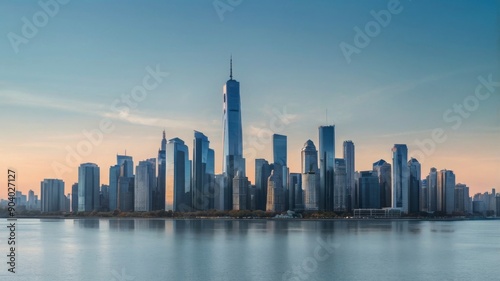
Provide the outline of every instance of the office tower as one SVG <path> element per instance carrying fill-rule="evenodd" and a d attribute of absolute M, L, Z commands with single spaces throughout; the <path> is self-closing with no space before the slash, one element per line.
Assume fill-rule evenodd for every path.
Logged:
<path fill-rule="evenodd" d="M 319 200 L 319 210 L 333 211 L 334 183 L 335 148 L 335 125 L 330 126 L 319 126 L 319 151 L 320 165 L 319 169 L 320 175 Z"/>
<path fill-rule="evenodd" d="M 433 168 L 430 169 L 430 173 L 427 177 L 428 189 L 428 212 L 434 212 L 438 210 L 437 187 L 437 169 L 433 167 Z"/>
<path fill-rule="evenodd" d="M 417 159 L 411 158 L 408 162 L 408 167 L 410 175 L 409 180 L 409 184 L 408 189 L 409 187 L 408 199 L 409 203 L 408 210 L 409 213 L 416 213 L 420 212 L 420 200 L 421 178 L 421 166 Z"/>
<path fill-rule="evenodd" d="M 428 210 L 428 193 L 429 195 L 428 188 L 428 181 L 427 179 L 423 179 L 421 182 L 420 199 L 420 208 L 422 212 L 427 212 Z"/>
<path fill-rule="evenodd" d="M 273 155 L 274 163 L 278 163 L 282 166 L 287 166 L 287 136 L 278 134 L 273 134 L 272 138 L 273 140 Z"/>
<path fill-rule="evenodd" d="M 36 202 L 35 195 L 33 190 L 29 190 L 28 194 L 28 198 L 27 209 L 30 210 L 35 210 L 36 208 L 37 203 Z"/>
<path fill-rule="evenodd" d="M 74 183 L 72 186 L 72 191 L 71 206 L 71 210 L 73 213 L 77 213 L 78 211 L 78 183 Z"/>
<path fill-rule="evenodd" d="M 268 179 L 271 174 L 271 165 L 264 159 L 255 159 L 255 183 L 257 195 L 257 209 L 262 210 L 266 210 L 267 194 L 267 187 Z"/>
<path fill-rule="evenodd" d="M 134 211 L 151 211 L 153 206 L 153 192 L 155 189 L 157 183 L 156 172 L 156 158 L 151 158 L 144 161 L 140 161 L 136 168 L 135 182 L 134 191 Z"/>
<path fill-rule="evenodd" d="M 65 211 L 65 204 L 66 204 L 65 200 L 66 198 L 64 194 L 64 182 L 59 179 L 44 179 L 41 183 L 41 212 L 60 212 Z"/>
<path fill-rule="evenodd" d="M 289 209 L 292 210 L 303 210 L 304 208 L 303 202 L 302 181 L 302 174 L 298 173 L 290 173 L 289 178 L 289 192 L 288 196 L 289 200 Z"/>
<path fill-rule="evenodd" d="M 269 177 L 268 181 L 267 202 L 266 211 L 277 212 L 281 212 L 285 211 L 285 197 L 284 199 L 285 194 L 284 190 L 282 186 L 282 175 L 278 172 L 276 172 L 280 169 L 273 169 Z M 280 164 L 275 166 L 277 166 L 281 168 Z"/>
<path fill-rule="evenodd" d="M 99 202 L 100 173 L 100 169 L 96 164 L 92 163 L 84 163 L 79 166 L 78 175 L 78 198 L 79 202 L 78 207 L 79 212 L 86 212 L 97 211 L 100 205 Z"/>
<path fill-rule="evenodd" d="M 153 191 L 152 208 L 154 210 L 165 210 L 165 201 L 166 179 L 166 145 L 167 143 L 165 131 L 163 131 L 162 139 L 160 148 L 158 152 L 158 168 L 157 183 Z"/>
<path fill-rule="evenodd" d="M 109 209 L 112 211 L 118 209 L 118 180 L 120 176 L 120 166 L 118 165 L 113 165 L 115 166 L 110 166 L 109 173 Z"/>
<path fill-rule="evenodd" d="M 335 164 L 334 187 L 335 185 L 334 194 L 334 211 L 339 212 L 343 212 L 347 210 L 346 202 L 347 182 L 346 163 L 343 158 L 335 158 Z"/>
<path fill-rule="evenodd" d="M 133 175 L 133 167 L 134 169 L 133 159 L 131 156 L 123 155 L 117 155 L 117 165 L 121 166 L 125 163 L 127 163 L 126 168 L 124 172 L 123 176 L 128 177 L 132 177 Z"/>
<path fill-rule="evenodd" d="M 193 189 L 191 203 L 192 201 L 192 207 L 196 210 L 205 210 L 214 209 L 214 190 L 213 186 L 214 176 L 214 151 L 208 147 L 210 143 L 207 137 L 202 133 L 194 130 L 193 151 Z"/>
<path fill-rule="evenodd" d="M 455 195 L 454 193 L 455 199 L 455 209 L 457 212 L 466 213 L 466 208 L 468 201 L 468 196 L 469 198 L 468 192 L 468 188 L 465 184 L 458 183 L 455 187 Z"/>
<path fill-rule="evenodd" d="M 453 171 L 447 170 L 440 170 L 437 176 L 437 211 L 444 212 L 447 214 L 452 214 L 455 210 L 455 204 L 454 200 L 455 190 L 454 192 L 455 186 L 455 176 Z"/>
<path fill-rule="evenodd" d="M 391 207 L 392 205 L 391 196 L 392 198 L 392 187 L 391 189 L 392 182 L 392 178 L 391 174 L 392 172 L 390 164 L 385 161 L 386 160 L 381 159 L 373 164 L 373 169 L 377 174 L 379 182 L 380 188 L 380 193 L 381 197 L 380 200 L 381 208 Z"/>
<path fill-rule="evenodd" d="M 500 217 L 500 194 L 498 194 L 495 196 L 496 210 L 496 216 L 499 217 Z"/>
<path fill-rule="evenodd" d="M 393 169 L 392 186 L 393 190 L 392 194 L 392 207 L 401 209 L 403 213 L 408 213 L 409 209 L 409 196 L 408 192 L 409 176 L 409 171 L 407 163 L 407 156 L 408 152 L 406 144 L 395 144 L 392 149 L 393 157 Z"/>
<path fill-rule="evenodd" d="M 247 200 L 247 209 L 252 210 L 257 210 L 257 190 L 255 186 L 256 185 L 249 185 L 248 189 Z"/>
<path fill-rule="evenodd" d="M 228 193 L 225 188 L 227 188 L 226 181 L 224 174 L 219 174 L 214 176 L 214 209 L 220 211 L 229 210 L 231 206 L 225 206 L 225 195 Z"/>
<path fill-rule="evenodd" d="M 238 171 L 236 175 L 233 179 L 233 193 L 232 191 L 233 197 L 233 203 L 232 210 L 245 210 L 249 209 L 247 205 L 248 201 L 248 187 L 249 183 L 248 182 L 248 178 L 246 177 L 241 176 L 240 172 Z"/>
<path fill-rule="evenodd" d="M 118 178 L 117 191 L 117 209 L 118 209 L 124 212 L 130 212 L 134 211 L 134 198 L 135 192 L 134 188 L 135 180 L 133 175 L 130 175 L 129 165 L 132 165 L 132 162 L 128 161 L 124 161 L 120 166 L 120 174 Z"/>
<path fill-rule="evenodd" d="M 358 204 L 360 209 L 378 209 L 381 207 L 380 200 L 380 189 L 378 173 L 374 171 L 360 171 L 357 179 L 358 183 L 357 184 L 359 192 L 358 200 L 359 200 Z"/>
<path fill-rule="evenodd" d="M 355 185 L 355 181 L 354 177 L 355 173 L 355 147 L 353 141 L 347 140 L 349 141 L 344 141 L 343 146 L 343 157 L 345 161 L 346 165 L 346 171 L 347 177 L 346 175 L 347 196 L 346 194 L 347 200 L 347 206 L 348 210 L 353 210 L 354 204 L 353 206 L 355 194 L 354 195 Z"/>
<path fill-rule="evenodd" d="M 316 148 L 314 144 L 310 139 L 304 145 L 301 152 L 302 176 L 302 181 L 304 196 L 304 210 L 319 210 L 319 183 L 320 177 L 318 169 L 318 157 Z"/>
<path fill-rule="evenodd" d="M 178 138 L 174 138 L 169 140 L 166 146 L 166 154 L 167 158 L 166 165 L 166 201 L 165 205 L 167 210 L 179 211 L 183 212 L 192 210 L 191 201 L 191 162 L 189 159 L 188 147 L 185 145 L 184 141 Z"/>
<path fill-rule="evenodd" d="M 65 206 L 64 211 L 66 212 L 70 212 L 71 204 L 71 194 L 69 193 L 68 192 L 67 196 L 64 196 Z"/>
<path fill-rule="evenodd" d="M 231 57 L 230 78 L 223 87 L 223 168 L 223 172 L 226 177 L 227 190 L 229 193 L 226 197 L 227 202 L 224 203 L 229 206 L 232 206 L 232 187 L 233 179 L 238 170 L 241 176 L 246 176 L 245 169 L 245 160 L 243 157 L 243 145 L 242 128 L 241 111 L 240 88 L 239 82 L 233 79 L 232 70 L 232 59 Z"/>
<path fill-rule="evenodd" d="M 99 199 L 100 205 L 100 211 L 109 211 L 109 185 L 104 185 L 103 183 L 100 188 L 100 195 Z"/>

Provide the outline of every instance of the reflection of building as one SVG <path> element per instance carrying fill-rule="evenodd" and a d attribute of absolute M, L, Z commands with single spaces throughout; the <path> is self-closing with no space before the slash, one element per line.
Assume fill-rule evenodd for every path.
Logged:
<path fill-rule="evenodd" d="M 66 197 L 64 193 L 64 182 L 59 179 L 44 179 L 41 183 L 41 212 L 58 212 L 65 211 L 66 203 Z"/>
<path fill-rule="evenodd" d="M 302 149 L 302 181 L 304 196 L 304 210 L 319 210 L 319 184 L 320 176 L 318 171 L 317 160 L 317 153 L 318 153 L 314 144 L 310 139 L 304 145 Z"/>

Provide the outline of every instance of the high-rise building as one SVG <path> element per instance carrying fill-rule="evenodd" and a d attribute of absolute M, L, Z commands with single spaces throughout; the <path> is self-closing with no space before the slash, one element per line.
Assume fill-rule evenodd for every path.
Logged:
<path fill-rule="evenodd" d="M 100 173 L 100 169 L 96 164 L 92 163 L 84 163 L 79 166 L 78 175 L 78 201 L 79 203 L 78 208 L 79 212 L 88 212 L 95 211 L 99 210 L 100 205 L 99 201 Z"/>
<path fill-rule="evenodd" d="M 227 189 L 230 193 L 226 197 L 228 200 L 227 205 L 232 206 L 232 187 L 233 179 L 238 171 L 240 172 L 240 176 L 245 177 L 245 160 L 243 157 L 243 144 L 242 129 L 241 110 L 240 87 L 239 82 L 233 79 L 232 70 L 232 59 L 231 57 L 230 78 L 223 87 L 223 168 L 223 172 L 226 177 Z"/>
<path fill-rule="evenodd" d="M 416 213 L 420 212 L 420 200 L 421 178 L 421 166 L 417 159 L 411 158 L 408 162 L 408 167 L 410 175 L 409 180 L 409 184 L 408 189 L 409 187 L 408 199 L 409 203 L 408 210 L 409 213 Z"/>
<path fill-rule="evenodd" d="M 230 210 L 232 206 L 226 206 L 225 203 L 226 202 L 225 197 L 228 192 L 227 192 L 226 188 L 227 188 L 225 175 L 221 174 L 219 174 L 214 176 L 214 209 L 221 211 L 228 210 Z"/>
<path fill-rule="evenodd" d="M 130 172 L 129 166 L 134 164 L 131 160 L 122 161 L 118 161 L 120 169 L 119 175 L 117 183 L 117 209 L 126 212 L 130 212 L 134 211 L 134 200 L 135 190 L 134 186 L 135 182 L 133 172 Z"/>
<path fill-rule="evenodd" d="M 257 209 L 262 210 L 266 210 L 267 194 L 267 187 L 268 179 L 271 174 L 271 165 L 264 159 L 255 159 L 255 183 L 257 195 Z"/>
<path fill-rule="evenodd" d="M 214 190 L 213 186 L 214 182 L 214 152 L 209 146 L 210 143 L 208 139 L 203 133 L 194 130 L 193 151 L 193 189 L 191 203 L 194 210 L 205 210 L 214 209 Z"/>
<path fill-rule="evenodd" d="M 173 138 L 168 141 L 166 148 L 166 154 L 167 158 L 166 165 L 166 210 L 181 211 L 192 211 L 191 200 L 191 162 L 189 159 L 188 147 L 185 145 L 184 141 L 178 138 Z"/>
<path fill-rule="evenodd" d="M 432 167 L 428 176 L 427 175 L 428 197 L 428 212 L 434 212 L 438 210 L 438 205 L 437 184 L 437 169 L 433 167 Z"/>
<path fill-rule="evenodd" d="M 122 155 L 117 155 L 117 165 L 121 166 L 125 163 L 127 163 L 123 176 L 127 177 L 131 177 L 134 175 L 133 172 L 134 167 L 133 160 L 132 156 Z"/>
<path fill-rule="evenodd" d="M 391 202 L 392 194 L 392 179 L 391 172 L 392 174 L 391 165 L 381 158 L 378 162 L 373 163 L 373 169 L 377 174 L 379 182 L 380 188 L 380 204 L 382 208 L 387 208 L 392 206 L 392 200 Z"/>
<path fill-rule="evenodd" d="M 109 209 L 112 211 L 118 209 L 118 180 L 120 176 L 120 166 L 118 165 L 113 165 L 115 166 L 110 166 L 109 173 Z"/>
<path fill-rule="evenodd" d="M 420 199 L 420 210 L 423 212 L 427 212 L 428 210 L 428 193 L 429 195 L 428 188 L 428 181 L 427 179 L 423 179 L 421 182 Z"/>
<path fill-rule="evenodd" d="M 156 158 L 152 158 L 144 161 L 140 161 L 136 168 L 134 196 L 134 211 L 151 211 L 153 206 L 153 191 L 155 188 L 157 183 L 156 172 Z"/>
<path fill-rule="evenodd" d="M 455 191 L 455 176 L 452 170 L 440 170 L 437 176 L 437 211 L 445 212 L 447 214 L 452 214 L 455 210 L 455 203 L 454 199 Z"/>
<path fill-rule="evenodd" d="M 275 172 L 280 170 L 278 169 L 273 169 L 269 177 L 268 181 L 267 202 L 266 207 L 266 211 L 281 212 L 285 211 L 285 193 L 281 183 L 282 181 L 282 175 Z M 276 166 L 281 166 L 277 164 Z"/>
<path fill-rule="evenodd" d="M 166 145 L 167 143 L 165 131 L 163 131 L 162 139 L 160 148 L 158 152 L 158 168 L 157 183 L 153 191 L 152 208 L 154 210 L 165 210 L 165 206 L 166 198 L 165 200 L 166 180 Z"/>
<path fill-rule="evenodd" d="M 334 194 L 334 211 L 343 212 L 347 210 L 346 201 L 347 185 L 346 161 L 342 158 L 335 158 L 335 170 L 334 182 L 335 180 L 334 187 L 335 185 Z"/>
<path fill-rule="evenodd" d="M 303 202 L 302 181 L 302 174 L 298 173 L 290 173 L 289 178 L 289 195 L 288 193 L 289 201 L 289 209 L 292 210 L 303 210 L 304 208 Z"/>
<path fill-rule="evenodd" d="M 409 171 L 407 161 L 408 150 L 406 144 L 395 144 L 392 149 L 393 157 L 393 170 L 392 185 L 393 191 L 392 202 L 392 207 L 401 209 L 403 213 L 408 213 L 409 209 Z"/>
<path fill-rule="evenodd" d="M 41 212 L 60 212 L 65 211 L 66 203 L 66 198 L 64 194 L 64 182 L 59 179 L 44 179 L 41 183 Z"/>
<path fill-rule="evenodd" d="M 233 193 L 232 191 L 233 197 L 233 204 L 232 209 L 235 210 L 245 210 L 249 209 L 247 205 L 248 201 L 248 185 L 249 185 L 247 177 L 242 177 L 239 172 L 238 172 L 234 178 L 233 179 Z"/>
<path fill-rule="evenodd" d="M 318 152 L 314 144 L 310 139 L 304 145 L 301 152 L 302 164 L 302 181 L 304 196 L 304 210 L 319 210 L 319 183 L 320 177 L 318 169 Z"/>
<path fill-rule="evenodd" d="M 106 185 L 102 184 L 100 188 L 100 195 L 99 199 L 100 205 L 100 211 L 109 211 L 109 185 Z"/>
<path fill-rule="evenodd" d="M 347 200 L 346 207 L 347 205 L 348 210 L 352 210 L 354 206 L 353 206 L 355 194 L 354 195 L 355 187 L 355 177 L 354 179 L 355 171 L 355 148 L 354 143 L 350 140 L 344 141 L 343 146 L 343 157 L 345 161 L 346 165 L 346 182 L 347 192 L 346 196 Z"/>
<path fill-rule="evenodd" d="M 455 195 L 454 193 L 455 199 L 455 209 L 457 212 L 466 213 L 468 208 L 467 209 L 469 193 L 469 189 L 465 184 L 457 183 L 455 187 Z"/>
<path fill-rule="evenodd" d="M 287 136 L 278 134 L 273 134 L 272 139 L 273 137 L 273 155 L 274 163 L 280 164 L 282 166 L 287 166 Z"/>
<path fill-rule="evenodd" d="M 72 190 L 71 205 L 71 210 L 73 213 L 77 213 L 78 211 L 78 183 L 74 183 L 72 186 Z"/>
<path fill-rule="evenodd" d="M 333 211 L 334 199 L 334 183 L 335 149 L 335 125 L 330 126 L 319 126 L 319 151 L 320 165 L 319 169 L 320 173 L 319 202 L 319 209 L 322 210 Z"/>
<path fill-rule="evenodd" d="M 380 202 L 380 189 L 379 180 L 377 172 L 373 171 L 360 171 L 357 179 L 358 183 L 357 183 L 359 195 L 358 198 L 359 202 L 358 203 L 360 209 L 378 209 L 381 207 Z"/>
<path fill-rule="evenodd" d="M 499 217 L 500 217 L 500 194 L 497 194 L 495 198 L 496 206 L 496 216 Z"/>

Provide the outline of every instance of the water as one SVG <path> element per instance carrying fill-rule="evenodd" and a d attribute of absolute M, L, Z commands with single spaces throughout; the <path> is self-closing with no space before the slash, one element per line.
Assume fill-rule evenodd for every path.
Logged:
<path fill-rule="evenodd" d="M 498 280 L 498 266 L 500 259 L 500 221 L 438 221 L 434 222 L 416 221 L 282 221 L 200 220 L 114 219 L 18 219 L 16 232 L 17 248 L 16 274 L 7 273 L 8 233 L 6 220 L 0 220 L 0 280 L 93 280 L 119 281 L 142 280 L 360 280 L 440 280 Z"/>

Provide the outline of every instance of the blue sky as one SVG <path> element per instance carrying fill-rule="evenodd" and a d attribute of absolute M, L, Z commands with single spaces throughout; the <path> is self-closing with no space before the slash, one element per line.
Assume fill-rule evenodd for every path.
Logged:
<path fill-rule="evenodd" d="M 422 174 L 426 175 L 432 166 L 454 170 L 459 181 L 470 185 L 473 191 L 483 191 L 499 185 L 500 87 L 474 110 L 455 131 L 443 118 L 443 113 L 473 94 L 481 76 L 500 82 L 499 1 L 400 1 L 401 12 L 392 15 L 389 23 L 348 63 L 339 46 L 343 42 L 354 45 L 355 27 L 364 29 L 366 24 L 374 20 L 371 11 L 386 10 L 390 1 L 285 1 L 245 0 L 219 17 L 213 3 L 228 3 L 227 1 L 72 1 L 59 7 L 59 11 L 25 44 L 19 45 L 17 54 L 8 38 L 12 32 L 22 37 L 23 17 L 33 22 L 33 15 L 43 10 L 36 1 L 0 1 L 1 26 L 0 111 L 2 138 L 0 166 L 19 169 L 21 190 L 38 190 L 41 179 L 57 177 L 51 165 L 54 161 L 65 164 L 66 146 L 75 147 L 84 137 L 81 130 L 94 130 L 104 116 L 111 116 L 116 128 L 81 161 L 100 164 L 103 183 L 107 183 L 108 168 L 115 162 L 115 155 L 126 150 L 136 161 L 156 156 L 163 128 L 167 133 L 167 138 L 180 137 L 191 147 L 194 130 L 202 131 L 208 136 L 216 153 L 216 167 L 220 171 L 222 128 L 222 86 L 229 76 L 229 55 L 234 57 L 234 77 L 241 82 L 242 105 L 245 147 L 256 152 L 255 156 L 272 160 L 268 131 L 289 135 L 288 156 L 292 172 L 299 172 L 301 147 L 308 138 L 317 143 L 319 125 L 335 123 L 337 156 L 342 157 L 341 142 L 350 138 L 356 145 L 356 170 L 369 170 L 372 163 L 382 158 L 391 163 L 390 149 L 394 143 L 408 143 L 410 154 L 418 148 L 414 141 L 429 138 L 433 129 L 442 127 L 448 138 L 423 160 Z M 147 73 L 146 67 L 157 67 L 170 74 L 124 119 L 112 114 L 110 107 L 113 101 L 139 84 Z M 269 124 L 276 114 L 272 112 L 286 112 L 287 123 L 277 129 Z M 76 167 L 62 177 L 66 182 L 66 191 L 77 179 Z M 253 159 L 247 159 L 249 174 L 253 182 Z M 251 144 L 251 137 L 257 139 L 258 145 Z"/>

